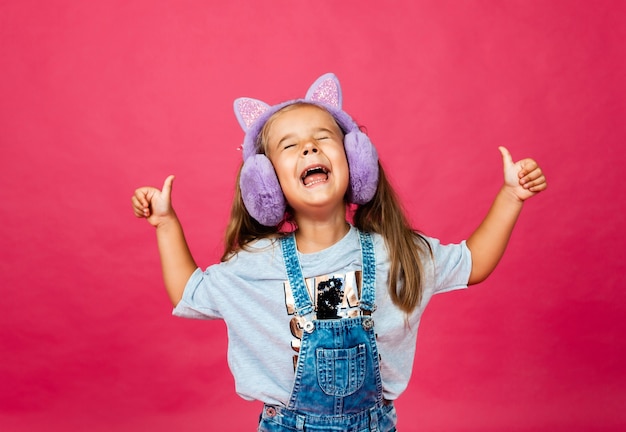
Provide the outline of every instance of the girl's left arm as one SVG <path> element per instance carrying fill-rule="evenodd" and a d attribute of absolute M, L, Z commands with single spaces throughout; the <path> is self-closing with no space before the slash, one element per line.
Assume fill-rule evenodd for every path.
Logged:
<path fill-rule="evenodd" d="M 472 258 L 472 268 L 468 284 L 475 284 L 481 282 L 487 278 L 495 268 L 504 253 L 513 229 L 523 206 L 524 201 L 547 188 L 547 182 L 541 169 L 533 159 L 527 158 L 514 163 L 508 150 L 503 147 L 498 147 L 503 156 L 504 176 L 504 183 L 486 216 L 479 226 L 470 236 L 467 240 L 467 245 L 470 250 Z"/>

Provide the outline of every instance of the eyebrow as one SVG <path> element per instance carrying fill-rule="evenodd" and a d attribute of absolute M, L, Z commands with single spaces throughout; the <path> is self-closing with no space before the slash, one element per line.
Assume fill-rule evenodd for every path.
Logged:
<path fill-rule="evenodd" d="M 282 144 L 283 142 L 288 140 L 295 136 L 295 134 L 287 134 L 287 135 L 283 137 L 283 138 L 279 140 L 276 146 L 276 148 L 279 148 Z"/>

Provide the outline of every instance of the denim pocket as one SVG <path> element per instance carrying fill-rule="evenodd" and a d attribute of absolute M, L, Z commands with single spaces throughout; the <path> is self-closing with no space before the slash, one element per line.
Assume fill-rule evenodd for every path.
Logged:
<path fill-rule="evenodd" d="M 366 371 L 366 344 L 360 344 L 351 348 L 343 349 L 338 349 L 316 348 L 316 360 L 318 383 L 325 394 L 332 396 L 347 396 L 357 391 L 363 384 Z"/>

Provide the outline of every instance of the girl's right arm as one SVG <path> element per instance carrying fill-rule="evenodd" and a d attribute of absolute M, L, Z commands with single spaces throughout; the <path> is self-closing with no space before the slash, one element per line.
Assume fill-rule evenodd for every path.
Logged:
<path fill-rule="evenodd" d="M 137 189 L 132 198 L 132 202 L 134 213 L 138 218 L 145 218 L 156 229 L 157 241 L 165 286 L 171 301 L 175 306 L 181 300 L 186 283 L 197 268 L 186 241 L 182 227 L 171 204 L 171 193 L 174 176 L 172 175 L 165 180 L 162 190 L 152 187 L 142 187 Z"/>

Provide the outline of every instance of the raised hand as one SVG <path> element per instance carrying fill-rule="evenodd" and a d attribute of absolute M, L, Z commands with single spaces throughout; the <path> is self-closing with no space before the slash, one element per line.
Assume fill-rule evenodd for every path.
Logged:
<path fill-rule="evenodd" d="M 527 158 L 514 162 L 510 153 L 505 147 L 501 146 L 499 148 L 502 155 L 504 172 L 504 186 L 514 194 L 518 198 L 523 201 L 546 189 L 547 185 L 546 179 L 541 169 L 535 160 Z"/>
<path fill-rule="evenodd" d="M 172 185 L 175 177 L 171 174 L 165 180 L 161 191 L 157 188 L 148 186 L 136 189 L 131 199 L 134 213 L 136 217 L 142 218 L 146 218 L 149 223 L 156 227 L 165 219 L 175 215 L 174 211 L 171 204 L 171 197 Z"/>

